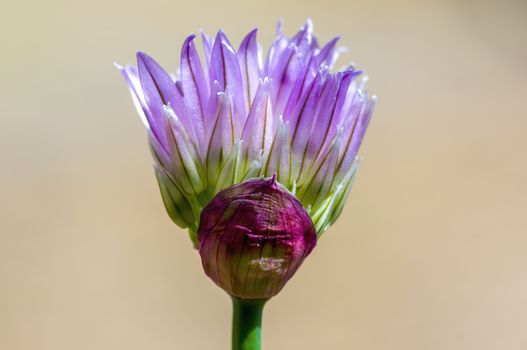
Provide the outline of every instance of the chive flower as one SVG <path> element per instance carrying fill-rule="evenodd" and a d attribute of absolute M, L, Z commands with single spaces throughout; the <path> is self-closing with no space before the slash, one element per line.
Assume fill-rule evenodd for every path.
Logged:
<path fill-rule="evenodd" d="M 153 58 L 142 52 L 137 52 L 137 66 L 118 66 L 127 82 L 136 108 L 146 128 L 155 166 L 155 172 L 165 207 L 172 220 L 180 227 L 187 228 L 194 246 L 199 249 L 205 273 L 234 298 L 233 349 L 259 349 L 261 310 L 264 302 L 279 291 L 314 247 L 318 238 L 340 215 L 359 167 L 358 152 L 373 112 L 376 98 L 370 97 L 364 87 L 367 78 L 360 79 L 362 72 L 351 65 L 335 71 L 334 65 L 341 50 L 336 47 L 338 37 L 320 46 L 309 20 L 293 37 L 284 36 L 279 22 L 276 38 L 265 55 L 256 38 L 257 30 L 249 32 L 236 50 L 221 30 L 212 39 L 202 32 L 202 54 L 198 53 L 195 36 L 191 35 L 183 42 L 180 58 L 180 67 L 176 74 L 167 73 Z"/>

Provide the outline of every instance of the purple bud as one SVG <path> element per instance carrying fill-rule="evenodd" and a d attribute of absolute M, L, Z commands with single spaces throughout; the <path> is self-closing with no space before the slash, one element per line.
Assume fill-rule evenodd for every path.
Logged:
<path fill-rule="evenodd" d="M 253 179 L 227 188 L 218 193 L 203 210 L 198 234 L 200 255 L 205 273 L 219 286 L 233 296 L 244 299 L 268 299 L 277 294 L 293 275 L 316 244 L 317 237 L 315 228 L 309 216 L 299 201 L 291 194 L 277 183 L 276 176 L 268 179 Z"/>

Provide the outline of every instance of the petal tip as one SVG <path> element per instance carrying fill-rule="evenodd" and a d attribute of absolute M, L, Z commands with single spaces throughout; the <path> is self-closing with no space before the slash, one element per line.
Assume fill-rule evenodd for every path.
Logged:
<path fill-rule="evenodd" d="M 125 68 L 121 65 L 118 63 L 114 61 L 113 64 L 114 67 L 121 71 L 123 71 Z"/>
<path fill-rule="evenodd" d="M 192 45 L 193 40 L 197 37 L 196 36 L 193 32 L 192 34 L 188 35 L 185 40 L 183 44 L 183 47 L 187 47 L 191 45 Z"/>

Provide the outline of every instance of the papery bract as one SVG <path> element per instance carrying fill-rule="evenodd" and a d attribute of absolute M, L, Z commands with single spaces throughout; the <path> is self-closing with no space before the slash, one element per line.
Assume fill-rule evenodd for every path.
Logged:
<path fill-rule="evenodd" d="M 268 179 L 252 179 L 229 187 L 219 192 L 202 211 L 198 235 L 199 241 L 199 250 L 205 272 L 216 284 L 233 296 L 242 299 L 268 299 L 277 294 L 296 271 L 307 256 L 313 249 L 317 240 L 316 230 L 309 216 L 299 201 L 276 182 L 276 176 Z"/>

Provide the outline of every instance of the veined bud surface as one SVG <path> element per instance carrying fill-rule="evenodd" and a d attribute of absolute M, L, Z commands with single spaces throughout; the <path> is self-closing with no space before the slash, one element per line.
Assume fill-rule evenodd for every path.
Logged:
<path fill-rule="evenodd" d="M 252 179 L 227 188 L 218 193 L 202 211 L 198 234 L 200 255 L 205 273 L 219 286 L 231 295 L 243 299 L 268 299 L 277 294 L 294 274 L 303 261 L 316 245 L 317 237 L 314 225 L 299 200 L 277 183 L 275 176 L 267 179 Z"/>

